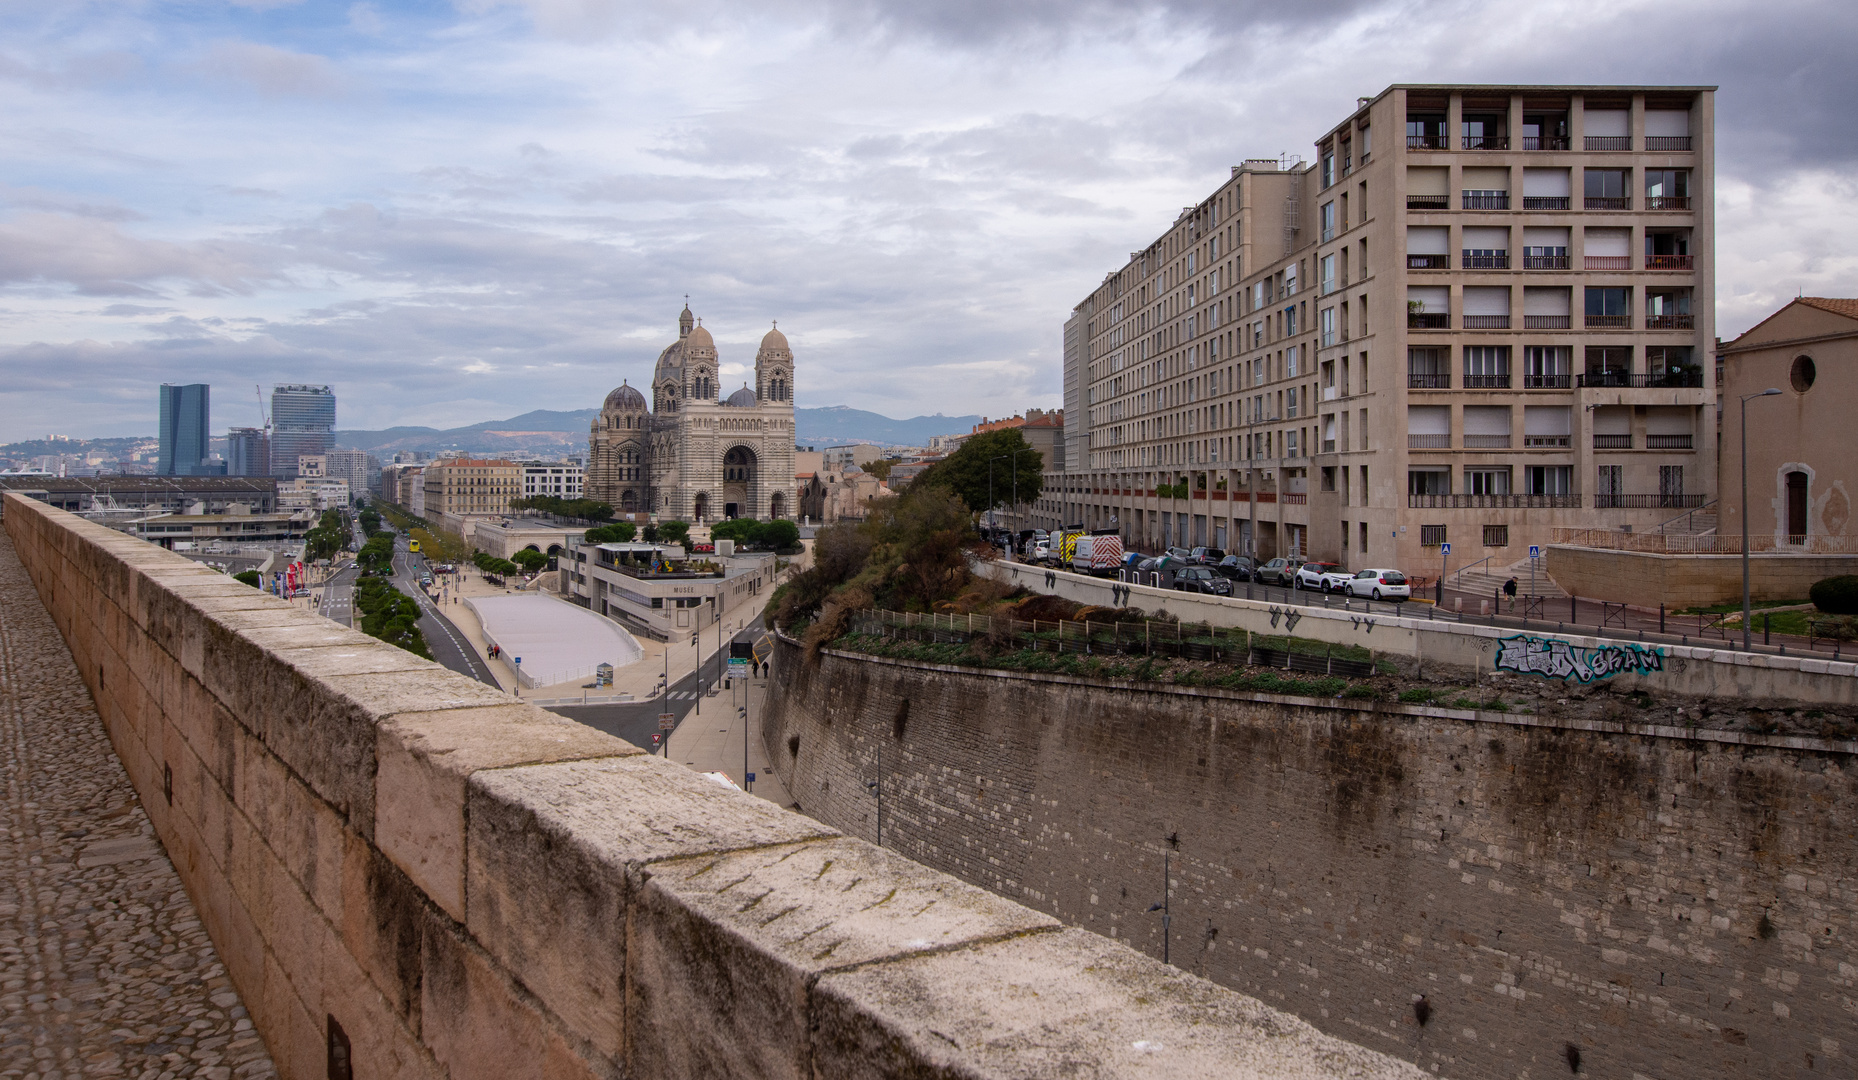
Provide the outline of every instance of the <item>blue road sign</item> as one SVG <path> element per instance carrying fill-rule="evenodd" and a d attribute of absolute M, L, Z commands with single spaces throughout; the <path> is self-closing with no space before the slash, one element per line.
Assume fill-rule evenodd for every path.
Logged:
<path fill-rule="evenodd" d="M 1529 556 L 1532 560 L 1540 557 L 1540 547 L 1536 545 L 1531 545 L 1529 548 Z"/>
<path fill-rule="evenodd" d="M 1451 552 L 1451 544 L 1448 542 L 1441 544 L 1441 551 L 1442 555 L 1449 555 Z"/>

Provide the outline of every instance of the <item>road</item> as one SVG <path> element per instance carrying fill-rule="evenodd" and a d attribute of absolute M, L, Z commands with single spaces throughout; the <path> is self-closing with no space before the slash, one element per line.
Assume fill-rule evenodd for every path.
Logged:
<path fill-rule="evenodd" d="M 668 698 L 653 698 L 642 701 L 584 706 L 568 704 L 545 706 L 550 710 L 622 739 L 648 751 L 654 750 L 653 736 L 658 733 L 659 714 L 668 712 L 674 715 L 678 725 L 697 707 L 699 673 L 692 672 L 677 680 L 672 686 Z M 709 707 L 718 710 L 732 708 L 730 692 L 726 690 L 705 699 Z M 750 642 L 758 639 L 766 632 L 752 628 L 738 632 L 732 640 Z M 716 679 L 717 666 L 713 661 L 702 669 L 706 685 Z M 673 734 L 673 750 L 677 747 L 675 728 Z"/>
<path fill-rule="evenodd" d="M 354 583 L 359 574 L 359 569 L 352 564 L 344 566 L 319 587 L 321 597 L 320 614 L 345 626 L 353 626 L 352 596 Z"/>
<path fill-rule="evenodd" d="M 501 687 L 495 675 L 467 638 L 437 607 L 418 585 L 417 572 L 424 564 L 423 556 L 405 551 L 405 536 L 396 535 L 396 549 L 393 561 L 393 583 L 404 593 L 410 596 L 419 604 L 422 614 L 417 624 L 435 660 L 449 669 L 465 674 L 491 686 Z"/>

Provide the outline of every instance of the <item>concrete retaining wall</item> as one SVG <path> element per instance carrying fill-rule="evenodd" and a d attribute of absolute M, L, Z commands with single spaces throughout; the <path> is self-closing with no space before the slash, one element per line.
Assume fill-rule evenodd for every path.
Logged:
<path fill-rule="evenodd" d="M 357 1077 L 1013 1077 L 1420 1076 L 1411 1066 L 1321 1034 L 1296 1019 L 803 817 L 737 792 L 311 614 L 147 544 L 9 494 L 4 524 L 92 692 L 116 750 L 283 1075 L 291 1080 L 330 1077 L 331 1044 L 348 1046 Z"/>
<path fill-rule="evenodd" d="M 1163 953 L 1164 855 L 1169 875 L 1172 962 L 1293 1012 L 1321 1028 L 1454 1077 L 1567 1077 L 1567 1046 L 1580 1050 L 1580 1076 L 1633 1078 L 1849 1076 L 1858 1058 L 1858 757 L 1858 744 L 1798 738 L 1364 704 L 957 668 L 826 652 L 811 666 L 792 642 L 781 643 L 771 686 L 768 749 L 806 813 L 867 839 L 877 838 L 879 806 L 865 783 L 880 782 L 885 846 L 1156 957 Z"/>
<path fill-rule="evenodd" d="M 1559 587 L 1573 595 L 1601 597 L 1654 609 L 1661 603 L 1671 610 L 1740 601 L 1742 593 L 1742 557 L 1738 555 L 1661 554 L 1553 544 L 1546 549 L 1547 572 Z M 1812 584 L 1827 577 L 1858 574 L 1858 555 L 1819 555 L 1753 552 L 1749 558 L 1750 589 L 1753 600 L 1805 600 Z"/>
<path fill-rule="evenodd" d="M 1186 622 L 1241 628 L 1264 634 L 1291 633 L 1310 640 L 1363 647 L 1398 663 L 1409 673 L 1437 665 L 1455 671 L 1490 670 L 1506 641 L 1520 635 L 1576 649 L 1638 647 L 1635 641 L 1532 630 L 1525 636 L 1520 630 L 1388 614 L 1389 605 L 1377 605 L 1373 614 L 1343 608 L 1339 596 L 1331 607 L 1278 604 L 1161 589 L 1022 564 L 991 561 L 979 564 L 980 571 L 1004 581 L 1090 605 L 1137 607 L 1150 612 L 1164 610 Z M 1816 704 L 1858 704 L 1858 664 L 1817 657 L 1754 654 L 1696 646 L 1644 646 L 1662 658 L 1662 670 L 1611 676 L 1621 688 L 1642 687 L 1650 692 Z"/>

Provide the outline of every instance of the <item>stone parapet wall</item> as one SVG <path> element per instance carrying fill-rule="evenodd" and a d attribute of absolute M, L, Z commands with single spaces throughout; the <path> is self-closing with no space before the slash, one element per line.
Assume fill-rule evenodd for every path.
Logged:
<path fill-rule="evenodd" d="M 1102 1077 L 1419 1077 L 1410 1065 L 1326 1035 L 1265 1005 L 752 797 L 731 791 L 593 730 L 537 709 L 152 546 L 10 494 L 3 522 L 92 693 L 116 751 L 284 1077 L 322 1080 L 339 1048 L 359 1077 L 1071 1077 L 1083 1072 Z"/>
<path fill-rule="evenodd" d="M 1858 744 L 1820 739 L 1279 696 L 935 665 L 824 651 L 814 660 L 788 639 L 777 647 L 764 735 L 790 793 L 810 816 L 875 841 L 880 807 L 865 785 L 879 783 L 884 846 L 1097 934 L 1163 955 L 1163 865 L 1170 877 L 1172 963 L 1299 1015 L 1324 1030 L 1454 1077 L 1568 1076 L 1567 1047 L 1580 1052 L 1580 1075 L 1614 1077 L 1848 1075 L 1858 1057 Z"/>
<path fill-rule="evenodd" d="M 1547 573 L 1559 587 L 1573 595 L 1599 597 L 1653 609 L 1662 604 L 1672 610 L 1741 601 L 1743 562 L 1741 554 L 1668 554 L 1552 544 L 1545 549 Z M 1813 583 L 1828 577 L 1858 573 L 1858 555 L 1757 552 L 1749 554 L 1750 596 L 1755 601 L 1805 600 Z"/>
<path fill-rule="evenodd" d="M 1607 676 L 1623 689 L 1641 688 L 1649 693 L 1832 705 L 1858 704 L 1858 663 L 1817 656 L 1774 655 L 1686 645 L 1640 645 L 1637 640 L 1491 626 L 1389 613 L 1385 603 L 1366 613 L 1358 600 L 1348 609 L 1337 596 L 1332 606 L 1280 604 L 1162 589 L 1016 563 L 985 561 L 977 569 L 998 580 L 1089 605 L 1164 610 L 1184 622 L 1245 629 L 1262 634 L 1291 634 L 1316 641 L 1362 647 L 1396 663 L 1409 675 L 1441 669 L 1470 678 L 1475 671 L 1489 671 L 1502 654 L 1502 642 L 1521 635 L 1544 643 L 1533 648 L 1545 649 L 1557 642 L 1564 650 L 1648 649 L 1661 657 L 1660 670 Z"/>

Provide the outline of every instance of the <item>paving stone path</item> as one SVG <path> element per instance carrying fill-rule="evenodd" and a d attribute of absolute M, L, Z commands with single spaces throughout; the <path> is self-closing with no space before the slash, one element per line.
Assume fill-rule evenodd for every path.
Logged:
<path fill-rule="evenodd" d="M 106 1077 L 266 1080 L 278 1075 L 110 745 L 87 690 L 5 534 L 0 532 L 0 1057 L 0 1078 L 42 1080 Z"/>

